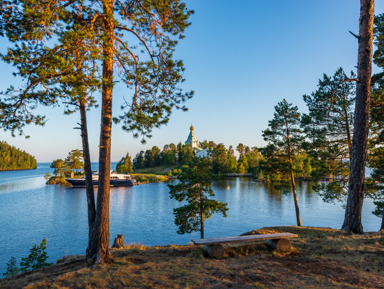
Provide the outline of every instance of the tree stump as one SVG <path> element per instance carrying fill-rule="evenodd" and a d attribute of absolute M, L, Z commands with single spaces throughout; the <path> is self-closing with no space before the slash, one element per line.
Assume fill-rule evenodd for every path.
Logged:
<path fill-rule="evenodd" d="M 203 248 L 203 252 L 207 255 L 212 258 L 222 257 L 224 255 L 225 249 L 221 244 L 216 244 L 212 245 L 205 245 Z"/>
<path fill-rule="evenodd" d="M 119 235 L 119 233 L 116 238 L 115 237 L 114 242 L 112 248 L 123 248 L 124 246 L 123 234 Z"/>
<path fill-rule="evenodd" d="M 267 246 L 273 250 L 276 250 L 280 252 L 289 252 L 292 250 L 291 241 L 288 239 L 269 239 L 271 240 L 267 240 Z"/>

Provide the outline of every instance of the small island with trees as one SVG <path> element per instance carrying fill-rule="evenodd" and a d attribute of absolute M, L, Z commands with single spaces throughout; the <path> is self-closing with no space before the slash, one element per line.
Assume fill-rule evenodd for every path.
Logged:
<path fill-rule="evenodd" d="M 37 162 L 34 156 L 31 155 L 26 152 L 8 144 L 4 141 L 0 141 L 0 171 L 15 170 L 22 170 L 37 169 Z"/>

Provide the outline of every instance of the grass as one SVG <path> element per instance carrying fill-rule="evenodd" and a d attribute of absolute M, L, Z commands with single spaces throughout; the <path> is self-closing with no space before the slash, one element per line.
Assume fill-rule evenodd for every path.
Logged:
<path fill-rule="evenodd" d="M 384 280 L 384 233 L 367 233 L 363 235 L 346 234 L 335 229 L 299 227 L 272 227 L 245 233 L 248 234 L 259 234 L 279 232 L 291 232 L 300 236 L 292 240 L 295 250 L 290 254 L 282 254 L 269 251 L 263 243 L 239 247 L 229 247 L 225 258 L 213 259 L 203 257 L 201 248 L 190 245 L 181 246 L 149 247 L 139 244 L 132 244 L 122 249 L 113 250 L 114 260 L 111 264 L 88 268 L 82 256 L 71 256 L 52 266 L 0 281 L 0 288 L 20 288 L 24 286 L 29 289 L 44 288 L 330 288 L 383 288 Z"/>
<path fill-rule="evenodd" d="M 142 174 L 132 173 L 131 175 L 137 182 L 142 183 L 146 183 L 161 182 L 165 182 L 170 180 L 170 178 L 169 177 L 164 175 L 146 174 Z"/>

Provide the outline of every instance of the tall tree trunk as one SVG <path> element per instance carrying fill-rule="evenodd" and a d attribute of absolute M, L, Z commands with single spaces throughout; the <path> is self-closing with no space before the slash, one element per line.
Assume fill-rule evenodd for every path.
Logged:
<path fill-rule="evenodd" d="M 352 145 L 350 131 L 349 121 L 347 108 L 345 107 L 343 107 L 343 108 L 345 115 L 345 124 L 347 140 L 348 152 L 349 161 L 351 160 L 352 150 Z"/>
<path fill-rule="evenodd" d="M 200 227 L 201 239 L 204 239 L 204 215 L 202 203 L 203 201 L 203 193 L 204 192 L 200 191 Z"/>
<path fill-rule="evenodd" d="M 290 167 L 291 178 L 291 182 L 293 191 L 295 207 L 296 216 L 297 222 L 297 226 L 302 226 L 297 197 L 294 174 L 293 169 L 293 164 L 291 147 L 290 138 L 290 132 L 288 122 L 286 117 L 285 116 L 286 134 L 288 149 L 288 155 Z"/>
<path fill-rule="evenodd" d="M 201 239 L 204 239 L 204 222 L 203 217 L 204 219 L 204 215 L 202 212 L 201 217 L 201 231 L 200 229 L 201 235 Z"/>
<path fill-rule="evenodd" d="M 90 154 L 89 147 L 88 134 L 87 127 L 86 110 L 86 106 L 84 102 L 80 101 L 81 128 L 81 133 L 83 153 L 84 165 L 85 178 L 86 190 L 87 201 L 88 211 L 88 226 L 89 230 L 88 243 L 86 254 L 87 259 L 91 258 L 96 252 L 96 247 L 92 241 L 92 233 L 96 215 L 95 200 L 94 190 L 92 180 L 92 174 Z"/>
<path fill-rule="evenodd" d="M 97 244 L 96 252 L 92 257 L 95 263 L 102 263 L 111 261 L 112 257 L 109 250 L 110 237 L 109 226 L 110 181 L 110 166 L 111 144 L 112 110 L 113 71 L 113 33 L 114 29 L 113 24 L 114 19 L 113 12 L 114 0 L 107 0 L 103 2 L 103 20 L 104 24 L 103 39 L 103 71 L 102 100 L 101 123 L 99 154 L 99 179 L 97 199 L 97 207 L 95 224 L 93 228 L 92 243 Z"/>
<path fill-rule="evenodd" d="M 293 190 L 294 199 L 296 215 L 297 222 L 297 226 L 302 226 L 300 213 L 299 211 L 299 207 L 298 202 L 296 189 L 295 184 L 295 180 L 293 171 L 292 167 L 293 167 L 292 163 L 292 159 L 290 159 L 291 169 L 291 182 Z"/>
<path fill-rule="evenodd" d="M 384 211 L 383 213 L 382 220 L 381 224 L 380 231 L 384 230 Z"/>
<path fill-rule="evenodd" d="M 350 231 L 356 233 L 363 233 L 363 228 L 361 222 L 361 215 L 364 195 L 365 168 L 367 149 L 367 143 L 369 124 L 370 94 L 371 82 L 372 53 L 373 39 L 374 5 L 374 0 L 360 0 L 360 7 L 359 34 L 358 58 L 357 75 L 358 80 L 356 90 L 356 102 L 355 109 L 351 164 L 348 191 L 348 196 L 344 222 L 341 230 Z"/>

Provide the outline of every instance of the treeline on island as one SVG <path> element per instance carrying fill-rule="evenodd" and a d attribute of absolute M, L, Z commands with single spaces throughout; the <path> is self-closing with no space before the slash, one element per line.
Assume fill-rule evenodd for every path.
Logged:
<path fill-rule="evenodd" d="M 32 169 L 36 169 L 37 165 L 37 161 L 36 161 L 35 157 L 15 147 L 8 144 L 4 141 L 0 141 L 0 170 L 15 170 Z"/>
<path fill-rule="evenodd" d="M 262 181 L 276 180 L 282 177 L 277 173 L 272 173 L 266 159 L 263 155 L 265 148 L 251 147 L 240 143 L 235 147 L 230 145 L 227 149 L 223 143 L 217 144 L 213 141 L 206 140 L 200 143 L 200 148 L 205 150 L 212 162 L 212 172 L 220 177 L 230 174 L 251 174 L 256 178 Z M 182 144 L 180 141 L 177 145 L 173 144 L 166 144 L 161 151 L 158 146 L 154 146 L 150 149 L 145 151 L 140 151 L 133 159 L 133 169 L 137 170 L 149 168 L 154 168 L 160 166 L 168 167 L 175 166 L 175 169 L 170 171 L 169 174 L 176 174 L 179 167 L 187 165 L 195 158 L 196 153 L 189 144 Z M 310 157 L 303 150 L 295 160 L 294 167 L 300 178 L 311 180 L 311 175 L 312 169 Z"/>

